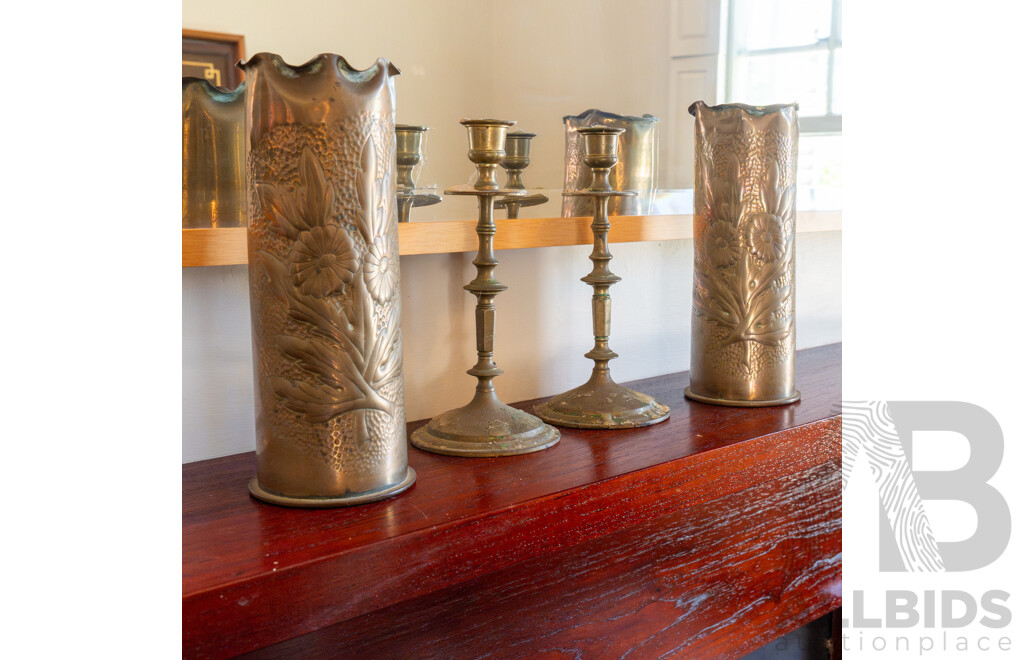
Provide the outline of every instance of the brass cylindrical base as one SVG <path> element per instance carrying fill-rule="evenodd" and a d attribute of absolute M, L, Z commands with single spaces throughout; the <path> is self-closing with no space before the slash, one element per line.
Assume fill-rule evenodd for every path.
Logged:
<path fill-rule="evenodd" d="M 405 478 L 399 483 L 380 490 L 339 496 L 316 497 L 318 496 L 302 497 L 289 496 L 264 489 L 259 484 L 257 478 L 252 478 L 248 486 L 251 495 L 264 502 L 282 506 L 298 508 L 329 508 L 358 505 L 373 502 L 391 497 L 405 491 L 415 482 L 417 475 L 413 468 L 408 467 Z"/>
<path fill-rule="evenodd" d="M 693 392 L 690 387 L 686 387 L 684 391 L 685 396 L 690 399 L 696 401 L 709 404 L 736 407 L 767 407 L 784 405 L 800 401 L 801 395 L 797 390 L 793 395 L 777 399 L 765 400 L 741 400 L 721 398 L 705 396 Z"/>

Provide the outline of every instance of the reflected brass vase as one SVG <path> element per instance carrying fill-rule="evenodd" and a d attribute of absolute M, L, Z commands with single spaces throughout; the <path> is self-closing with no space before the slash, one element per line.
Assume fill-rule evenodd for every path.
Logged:
<path fill-rule="evenodd" d="M 228 91 L 214 86 L 204 79 L 186 77 L 182 79 L 182 165 L 183 169 L 182 192 L 183 211 L 182 228 L 245 226 L 244 124 L 244 81 L 236 90 Z"/>
<path fill-rule="evenodd" d="M 756 107 L 733 103 L 710 107 L 698 101 L 688 108 L 695 117 L 694 277 L 690 385 L 684 393 L 691 399 L 707 403 L 736 406 L 768 406 L 792 403 L 801 397 L 795 388 L 794 265 L 796 171 L 798 138 L 797 104 Z"/>
<path fill-rule="evenodd" d="M 434 193 L 417 189 L 418 170 L 423 161 L 423 151 L 426 134 L 429 128 L 425 126 L 401 125 L 396 125 L 397 175 L 396 189 L 398 208 L 398 222 L 409 222 L 412 208 L 434 205 L 441 202 L 441 197 Z"/>
<path fill-rule="evenodd" d="M 586 383 L 536 406 L 535 411 L 543 420 L 556 425 L 579 428 L 621 429 L 651 425 L 669 419 L 669 408 L 649 396 L 615 383 L 611 376 L 609 362 L 619 356 L 609 348 L 611 313 L 610 287 L 622 279 L 610 271 L 609 264 L 612 258 L 608 246 L 608 233 L 610 226 L 607 209 L 610 200 L 622 196 L 634 196 L 635 191 L 615 191 L 609 180 L 610 172 L 617 162 L 618 139 L 624 129 L 597 126 L 578 129 L 584 141 L 584 164 L 592 170 L 591 185 L 584 191 L 566 191 L 563 195 L 592 198 L 595 209 L 592 227 L 594 246 L 592 254 L 593 270 L 581 280 L 593 287 L 592 307 L 594 346 L 585 356 L 595 362 L 591 377 Z"/>
<path fill-rule="evenodd" d="M 608 203 L 608 214 L 612 216 L 625 215 L 644 215 L 650 213 L 656 182 L 658 146 L 657 133 L 658 119 L 648 114 L 639 117 L 619 115 L 591 108 L 582 114 L 562 117 L 565 128 L 565 174 L 564 191 L 582 190 L 590 185 L 591 170 L 583 162 L 585 150 L 583 137 L 578 133 L 580 128 L 595 126 L 623 129 L 618 138 L 618 160 L 608 176 L 612 189 L 636 191 L 637 195 L 613 197 Z M 595 203 L 588 196 L 565 196 L 563 200 L 562 217 L 593 217 Z"/>
<path fill-rule="evenodd" d="M 245 117 L 248 207 L 248 254 L 256 404 L 257 476 L 248 484 L 254 497 L 276 504 L 301 507 L 326 507 L 366 503 L 399 493 L 413 483 L 416 473 L 408 467 L 402 357 L 400 276 L 395 205 L 395 102 L 393 77 L 399 71 L 383 59 L 364 71 L 353 70 L 341 56 L 323 54 L 297 68 L 286 64 L 279 56 L 261 53 L 241 65 L 246 71 Z"/>
<path fill-rule="evenodd" d="M 494 362 L 494 341 L 496 316 L 495 297 L 507 288 L 493 276 L 498 262 L 494 253 L 493 240 L 496 230 L 493 213 L 495 199 L 500 196 L 524 196 L 526 191 L 499 187 L 495 172 L 505 157 L 506 132 L 516 122 L 500 120 L 462 120 L 468 131 L 470 160 L 476 165 L 477 175 L 473 184 L 455 186 L 445 190 L 445 194 L 477 196 L 479 206 L 479 216 L 476 230 L 479 238 L 478 253 L 473 262 L 477 269 L 477 277 L 463 288 L 477 297 L 476 328 L 478 361 L 467 373 L 477 378 L 476 392 L 471 402 L 464 407 L 448 411 L 432 419 L 412 434 L 411 441 L 414 446 L 434 453 L 474 457 L 503 456 L 529 453 L 552 447 L 560 438 L 559 431 L 544 423 L 535 416 L 502 403 L 495 392 L 493 379 L 503 373 Z"/>

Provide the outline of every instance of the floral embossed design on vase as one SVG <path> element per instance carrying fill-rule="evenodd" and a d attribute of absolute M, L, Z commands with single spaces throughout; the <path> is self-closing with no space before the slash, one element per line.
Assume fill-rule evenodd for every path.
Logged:
<path fill-rule="evenodd" d="M 692 329 L 691 382 L 686 396 L 702 402 L 743 406 L 781 405 L 800 399 L 794 385 L 794 282 L 795 184 L 797 137 L 796 104 L 760 107 L 731 104 L 709 107 L 699 101 L 689 108 L 696 118 L 696 181 L 694 209 L 695 254 Z"/>
<path fill-rule="evenodd" d="M 337 55 L 322 55 L 300 67 L 290 67 L 277 56 L 260 54 L 244 65 L 250 90 L 246 106 L 250 285 L 257 413 L 257 478 L 250 481 L 250 491 L 259 499 L 289 506 L 320 507 L 363 503 L 396 494 L 411 485 L 416 475 L 407 465 L 394 172 L 395 157 L 393 67 L 381 59 L 367 71 L 354 71 Z"/>
<path fill-rule="evenodd" d="M 366 257 L 365 268 L 368 287 L 373 298 L 378 302 L 383 303 L 391 299 L 395 292 L 399 277 L 398 262 L 395 257 L 398 253 L 398 247 L 393 242 L 378 235 L 370 246 Z"/>

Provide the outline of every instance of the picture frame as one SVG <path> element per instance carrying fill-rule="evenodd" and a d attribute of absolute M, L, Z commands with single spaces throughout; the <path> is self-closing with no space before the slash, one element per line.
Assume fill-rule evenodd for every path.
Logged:
<path fill-rule="evenodd" d="M 194 77 L 206 79 L 213 85 L 230 90 L 237 88 L 244 78 L 244 73 L 234 65 L 245 56 L 245 43 L 242 35 L 182 29 L 182 55 L 183 77 Z"/>

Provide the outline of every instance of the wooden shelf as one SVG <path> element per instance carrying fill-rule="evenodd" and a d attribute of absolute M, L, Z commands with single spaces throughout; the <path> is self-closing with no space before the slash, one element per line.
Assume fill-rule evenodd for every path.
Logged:
<path fill-rule="evenodd" d="M 515 646 L 515 656 L 617 657 L 631 651 L 638 657 L 738 657 L 836 608 L 841 598 L 841 421 L 837 412 L 841 396 L 841 347 L 834 345 L 797 352 L 796 379 L 804 399 L 789 406 L 757 409 L 718 407 L 684 400 L 688 374 L 672 374 L 630 384 L 672 407 L 670 420 L 652 427 L 620 431 L 562 430 L 561 442 L 549 450 L 517 457 L 477 459 L 438 456 L 410 448 L 409 459 L 419 478 L 409 491 L 389 500 L 350 509 L 294 510 L 258 503 L 247 495 L 246 482 L 255 472 L 253 453 L 183 465 L 183 648 L 185 657 L 224 657 L 252 651 L 254 657 L 474 657 Z"/>
<path fill-rule="evenodd" d="M 514 249 L 589 244 L 593 241 L 590 230 L 591 218 L 533 218 L 535 219 L 496 220 L 498 229 L 495 239 L 495 249 Z M 400 255 L 476 252 L 478 239 L 475 230 L 476 220 L 413 222 L 399 224 Z M 244 227 L 182 229 L 182 267 L 247 264 L 246 232 Z M 609 240 L 613 243 L 672 240 L 692 238 L 692 215 L 650 215 L 646 216 L 617 216 L 612 218 Z M 841 230 L 842 211 L 807 211 L 797 213 L 798 232 Z"/>

